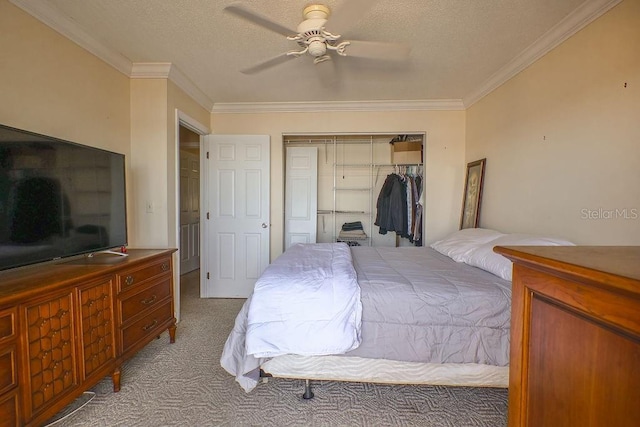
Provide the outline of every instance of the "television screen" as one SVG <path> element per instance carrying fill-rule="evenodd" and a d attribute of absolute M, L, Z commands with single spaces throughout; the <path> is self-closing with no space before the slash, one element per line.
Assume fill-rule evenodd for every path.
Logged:
<path fill-rule="evenodd" d="M 0 124 L 0 270 L 77 255 L 95 252 L 125 245 L 127 241 L 125 190 L 125 168 L 124 155 L 73 143 L 5 126 Z"/>

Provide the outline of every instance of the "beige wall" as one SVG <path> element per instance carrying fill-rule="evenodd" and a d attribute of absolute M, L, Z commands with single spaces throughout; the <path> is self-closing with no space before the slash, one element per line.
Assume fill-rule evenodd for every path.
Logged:
<path fill-rule="evenodd" d="M 265 134 L 271 137 L 271 259 L 282 253 L 284 225 L 284 184 L 282 135 L 288 133 L 362 133 L 425 132 L 426 184 L 426 219 L 425 242 L 429 243 L 458 228 L 462 196 L 462 185 L 464 170 L 465 111 L 391 111 L 387 112 L 339 112 L 230 114 L 214 113 L 212 121 L 214 134 Z"/>
<path fill-rule="evenodd" d="M 130 82 L 129 78 L 5 0 L 0 0 L 0 50 L 3 59 L 0 68 L 0 123 L 11 126 L 124 154 L 127 162 L 127 171 L 130 171 L 130 105 L 129 100 Z M 129 220 L 129 233 L 136 231 Z M 132 176 L 127 172 L 127 183 L 131 184 Z M 131 203 L 129 193 L 127 203 Z"/>
<path fill-rule="evenodd" d="M 130 243 L 135 246 L 176 246 L 175 109 L 180 110 L 206 126 L 212 123 L 215 133 L 266 134 L 271 136 L 271 186 L 272 258 L 282 252 L 283 214 L 283 133 L 426 132 L 426 243 L 431 242 L 458 228 L 465 162 L 488 157 L 482 225 L 507 231 L 540 232 L 568 237 L 579 243 L 640 244 L 640 208 L 640 162 L 638 114 L 640 107 L 640 25 L 640 1 L 626 0 L 465 112 L 461 111 L 421 111 L 224 114 L 210 114 L 167 79 L 132 80 L 6 1 L 0 0 L 0 51 L 6 59 L 0 68 L 0 123 L 123 153 L 128 157 L 128 193 Z M 147 202 L 154 212 L 147 213 Z"/>
<path fill-rule="evenodd" d="M 129 197 L 128 211 L 130 220 L 129 242 L 132 247 L 166 248 L 169 237 L 167 224 L 168 218 L 167 191 L 168 138 L 167 99 L 167 79 L 131 79 L 131 143 Z"/>
<path fill-rule="evenodd" d="M 11 126 L 129 155 L 129 127 L 130 121 L 129 98 L 129 78 L 5 0 L 0 0 L 0 123 Z"/>
<path fill-rule="evenodd" d="M 179 217 L 178 171 L 179 161 L 179 126 L 177 126 L 177 120 L 176 111 L 179 111 L 206 128 L 210 127 L 211 116 L 210 112 L 203 108 L 176 85 L 172 81 L 168 81 L 167 119 L 168 123 L 167 158 L 167 174 L 166 178 L 167 186 L 167 196 L 169 204 L 168 215 L 168 232 L 169 238 L 166 246 L 179 248 L 179 229 L 178 231 Z"/>
<path fill-rule="evenodd" d="M 176 108 L 206 126 L 210 124 L 210 113 L 201 107 L 168 79 L 131 79 L 5 0 L 0 0 L 0 51 L 4 59 L 0 67 L 0 123 L 125 154 L 127 161 L 127 196 L 129 244 L 133 247 L 177 247 L 176 206 Z M 151 204 L 151 212 L 147 212 L 147 201 Z"/>
<path fill-rule="evenodd" d="M 179 246 L 177 219 L 178 197 L 177 189 L 178 133 L 176 109 L 205 126 L 209 126 L 210 114 L 168 79 L 131 79 L 131 171 L 130 196 L 131 202 L 129 210 L 134 232 L 130 233 L 131 246 L 158 248 Z"/>
<path fill-rule="evenodd" d="M 514 78 L 467 110 L 467 130 L 466 161 L 487 157 L 481 226 L 512 232 L 543 233 L 566 237 L 580 244 L 640 244 L 640 0 L 625 0 Z"/>

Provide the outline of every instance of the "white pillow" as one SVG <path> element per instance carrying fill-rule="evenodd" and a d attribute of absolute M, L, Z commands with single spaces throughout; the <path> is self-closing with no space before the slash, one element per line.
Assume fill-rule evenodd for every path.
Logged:
<path fill-rule="evenodd" d="M 477 247 L 466 253 L 463 262 L 469 265 L 483 269 L 496 275 L 508 281 L 512 281 L 512 262 L 505 257 L 493 251 L 494 246 L 575 246 L 575 244 L 566 240 L 550 237 L 522 234 L 508 234 Z"/>
<path fill-rule="evenodd" d="M 442 239 L 431 244 L 430 247 L 442 254 L 449 257 L 458 262 L 462 262 L 469 251 L 483 244 L 496 239 L 506 234 L 491 229 L 475 228 L 470 228 L 457 231 Z"/>

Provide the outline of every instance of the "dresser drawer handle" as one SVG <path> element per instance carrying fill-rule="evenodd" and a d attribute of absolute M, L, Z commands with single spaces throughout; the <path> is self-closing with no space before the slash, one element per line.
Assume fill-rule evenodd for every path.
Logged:
<path fill-rule="evenodd" d="M 161 266 L 162 271 L 165 272 L 169 270 L 169 264 L 165 263 L 164 262 Z"/>
<path fill-rule="evenodd" d="M 149 305 L 153 303 L 157 298 L 158 297 L 154 294 L 149 298 L 141 300 L 141 303 L 145 305 Z"/>
<path fill-rule="evenodd" d="M 154 327 L 158 322 L 155 318 L 151 323 L 142 327 L 142 330 L 146 331 Z"/>
<path fill-rule="evenodd" d="M 125 277 L 125 285 L 128 286 L 132 285 L 134 281 L 134 277 L 130 275 Z"/>

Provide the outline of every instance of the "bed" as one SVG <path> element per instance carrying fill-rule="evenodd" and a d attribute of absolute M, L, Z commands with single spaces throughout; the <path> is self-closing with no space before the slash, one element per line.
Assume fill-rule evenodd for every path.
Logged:
<path fill-rule="evenodd" d="M 262 276 L 240 312 L 223 350 L 221 364 L 247 392 L 257 385 L 260 371 L 275 377 L 408 384 L 433 384 L 467 386 L 508 387 L 511 284 L 509 276 L 502 277 L 495 265 L 503 266 L 505 258 L 493 253 L 493 243 L 510 236 L 492 230 L 475 229 L 456 233 L 428 248 L 406 247 L 399 248 L 348 246 L 342 243 L 292 246 L 263 273 L 275 294 L 265 295 Z M 323 323 L 316 332 L 313 318 L 327 318 L 331 313 L 311 314 L 309 321 L 297 325 L 300 316 L 330 301 L 336 302 L 335 316 L 346 319 L 331 332 L 325 332 Z M 266 324 L 277 323 L 274 334 L 256 346 L 256 311 L 268 312 Z M 339 268 L 312 265 L 318 256 L 303 255 L 302 263 L 298 254 L 317 250 L 328 251 L 330 258 L 347 257 L 339 262 Z M 329 290 L 327 300 L 315 295 L 321 285 L 312 285 L 301 275 L 308 270 L 318 274 Z M 351 273 L 347 272 L 346 278 L 333 276 L 349 263 L 358 281 L 354 290 Z M 334 334 L 340 344 L 322 343 L 322 336 Z M 346 293 L 336 297 L 336 290 L 343 281 L 348 283 Z M 285 288 L 293 289 L 291 299 L 281 299 Z M 483 268 L 471 265 L 472 259 L 484 261 Z M 314 297 L 307 297 L 304 289 L 310 286 Z M 294 324 L 289 326 L 283 319 L 290 315 Z M 498 264 L 486 261 L 497 255 Z M 297 313 L 290 313 L 292 305 L 298 307 Z M 279 312 L 278 304 L 286 308 L 283 314 Z M 340 257 L 333 254 L 334 249 L 342 252 Z M 298 350 L 296 344 L 306 341 Z M 265 326 L 258 321 L 258 330 Z"/>

